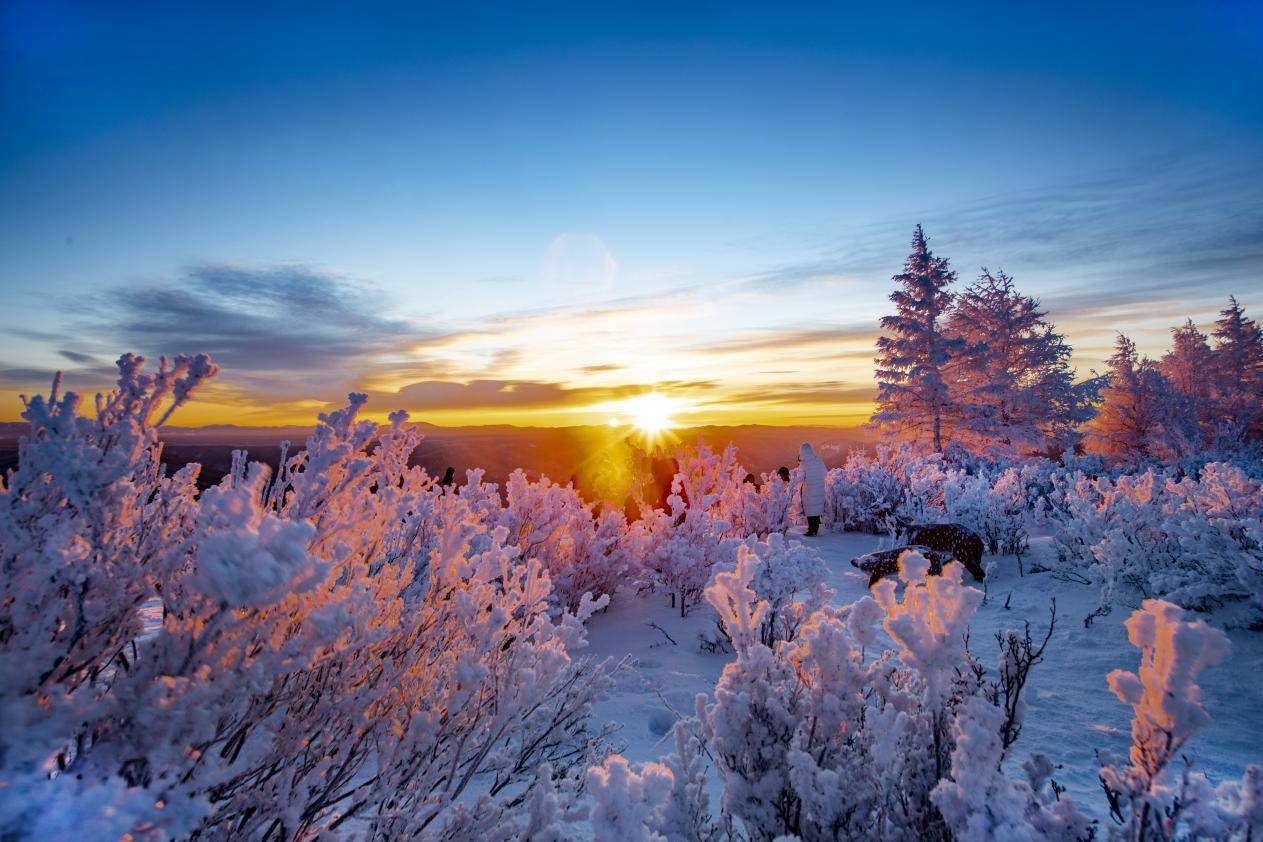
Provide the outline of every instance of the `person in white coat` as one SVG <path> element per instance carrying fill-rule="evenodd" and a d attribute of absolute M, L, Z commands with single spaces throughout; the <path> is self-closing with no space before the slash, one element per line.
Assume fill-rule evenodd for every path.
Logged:
<path fill-rule="evenodd" d="M 814 452 L 809 443 L 803 443 L 800 448 L 799 461 L 803 471 L 803 477 L 801 489 L 801 504 L 808 523 L 806 536 L 817 536 L 824 509 L 825 495 L 825 480 L 826 468 L 823 462 Z"/>

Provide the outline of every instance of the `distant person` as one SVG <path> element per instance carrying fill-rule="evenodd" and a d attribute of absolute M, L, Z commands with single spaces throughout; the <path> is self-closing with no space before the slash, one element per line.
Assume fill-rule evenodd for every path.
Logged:
<path fill-rule="evenodd" d="M 743 484 L 748 484 L 754 487 L 756 492 L 760 490 L 760 486 L 753 473 L 747 473 L 743 480 Z"/>
<path fill-rule="evenodd" d="M 448 465 L 440 483 L 440 487 L 447 488 L 453 486 L 455 474 L 454 467 Z"/>
<path fill-rule="evenodd" d="M 799 461 L 803 471 L 803 479 L 801 493 L 801 500 L 804 514 L 807 518 L 808 526 L 805 536 L 810 537 L 817 536 L 824 507 L 825 495 L 824 490 L 826 469 L 824 463 L 817 457 L 809 443 L 803 443 L 800 449 Z"/>
<path fill-rule="evenodd" d="M 776 472 L 782 481 L 788 484 L 791 478 L 790 470 L 785 466 L 781 466 Z"/>

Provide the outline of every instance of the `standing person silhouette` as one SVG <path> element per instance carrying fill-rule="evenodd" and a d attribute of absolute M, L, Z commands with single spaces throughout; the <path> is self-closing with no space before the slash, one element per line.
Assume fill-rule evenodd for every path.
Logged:
<path fill-rule="evenodd" d="M 801 502 L 808 525 L 805 536 L 812 537 L 817 535 L 823 513 L 825 496 L 824 489 L 826 468 L 809 443 L 803 443 L 800 448 L 799 461 L 803 471 L 803 480 L 801 490 Z"/>

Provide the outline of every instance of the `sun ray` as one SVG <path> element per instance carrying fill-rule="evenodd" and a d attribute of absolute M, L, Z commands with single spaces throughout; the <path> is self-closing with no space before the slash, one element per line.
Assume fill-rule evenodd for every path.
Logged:
<path fill-rule="evenodd" d="M 679 440 L 673 431 L 678 424 L 677 416 L 688 409 L 687 405 L 678 399 L 658 392 L 647 392 L 620 402 L 615 410 L 618 417 L 626 420 L 634 430 L 638 438 L 646 450 L 663 449 Z"/>

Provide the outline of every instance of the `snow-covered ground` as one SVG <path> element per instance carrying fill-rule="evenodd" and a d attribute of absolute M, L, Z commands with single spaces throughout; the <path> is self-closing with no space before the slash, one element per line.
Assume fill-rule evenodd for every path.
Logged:
<path fill-rule="evenodd" d="M 1033 634 L 1046 628 L 1050 600 L 1056 596 L 1059 621 L 1043 662 L 1036 668 L 1026 695 L 1029 710 L 1011 762 L 1018 763 L 1032 752 L 1043 752 L 1062 768 L 1053 776 L 1088 812 L 1101 816 L 1106 809 L 1097 778 L 1096 750 L 1101 747 L 1124 755 L 1130 743 L 1130 710 L 1109 691 L 1106 676 L 1114 669 L 1136 670 L 1139 651 L 1130 645 L 1122 624 L 1131 611 L 1120 607 L 1085 629 L 1083 619 L 1096 605 L 1097 591 L 1040 573 L 1019 574 L 1013 558 L 995 558 L 995 571 L 987 583 L 988 597 L 973 619 L 970 648 L 989 667 L 998 653 L 993 634 L 1031 621 Z M 699 645 L 698 633 L 713 626 L 713 612 L 703 605 L 682 620 L 663 594 L 620 593 L 607 612 L 589 619 L 589 655 L 619 659 L 630 656 L 635 662 L 597 711 L 597 719 L 622 724 L 618 739 L 629 761 L 656 760 L 672 748 L 664 738 L 677 714 L 691 714 L 696 693 L 710 693 L 731 655 L 707 653 Z M 1232 649 L 1227 662 L 1202 674 L 1204 698 L 1214 718 L 1189 744 L 1185 755 L 1217 781 L 1239 776 L 1246 765 L 1263 759 L 1263 633 L 1231 631 Z M 847 604 L 867 593 L 867 579 L 850 565 L 851 558 L 877 548 L 880 536 L 844 532 L 809 539 L 824 555 L 836 604 Z M 1052 552 L 1046 539 L 1034 539 L 1031 555 Z"/>

